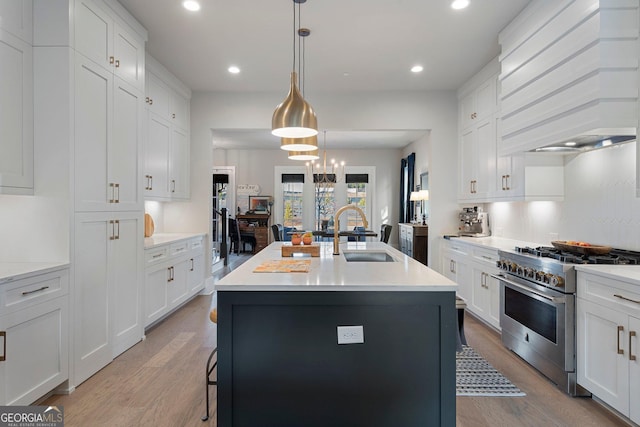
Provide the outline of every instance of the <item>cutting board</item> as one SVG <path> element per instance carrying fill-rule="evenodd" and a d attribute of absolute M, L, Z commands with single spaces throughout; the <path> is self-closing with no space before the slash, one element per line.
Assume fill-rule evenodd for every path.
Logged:
<path fill-rule="evenodd" d="M 154 231 L 154 222 L 152 218 L 149 214 L 145 213 L 144 218 L 144 237 L 150 237 L 153 235 Z"/>
<path fill-rule="evenodd" d="M 311 260 L 270 260 L 262 263 L 253 270 L 254 273 L 309 273 Z"/>
<path fill-rule="evenodd" d="M 281 255 L 284 257 L 292 257 L 295 253 L 299 253 L 308 254 L 313 257 L 320 257 L 320 249 L 319 245 L 315 244 L 307 245 L 288 245 L 286 244 L 281 247 Z"/>

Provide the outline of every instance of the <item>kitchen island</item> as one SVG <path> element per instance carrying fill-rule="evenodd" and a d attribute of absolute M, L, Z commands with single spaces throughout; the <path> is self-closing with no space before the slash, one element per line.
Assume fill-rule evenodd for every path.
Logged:
<path fill-rule="evenodd" d="M 377 242 L 348 242 L 340 245 L 340 255 L 333 255 L 332 243 L 320 243 L 320 257 L 292 258 L 303 262 L 295 269 L 307 272 L 253 272 L 268 263 L 272 266 L 288 258 L 281 257 L 281 247 L 289 242 L 274 242 L 216 284 L 218 304 L 218 426 L 235 426 L 351 426 L 455 426 L 455 372 L 456 324 L 455 295 L 457 285 L 434 271 L 385 244 Z"/>

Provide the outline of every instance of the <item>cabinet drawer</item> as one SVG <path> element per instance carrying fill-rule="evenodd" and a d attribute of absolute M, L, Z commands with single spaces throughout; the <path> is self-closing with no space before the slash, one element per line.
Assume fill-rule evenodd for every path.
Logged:
<path fill-rule="evenodd" d="M 170 256 L 174 256 L 182 254 L 187 252 L 188 250 L 189 242 L 187 241 L 181 241 L 183 242 L 178 242 L 171 245 L 169 250 L 169 254 Z"/>
<path fill-rule="evenodd" d="M 190 240 L 189 245 L 190 250 L 201 250 L 199 249 L 203 248 L 203 239 L 204 238 L 201 237 L 197 238 Z"/>
<path fill-rule="evenodd" d="M 497 250 L 486 249 L 480 248 L 473 248 L 472 253 L 474 258 L 478 259 L 480 261 L 485 263 L 490 264 L 495 267 L 497 262 L 499 258 Z"/>
<path fill-rule="evenodd" d="M 640 290 L 638 286 L 629 283 L 578 271 L 577 280 L 577 297 L 602 305 L 633 316 L 640 317 Z"/>
<path fill-rule="evenodd" d="M 0 300 L 2 303 L 0 307 L 0 311 L 4 313 L 8 313 L 26 308 L 58 297 L 67 293 L 69 284 L 68 270 L 63 270 L 27 278 L 15 282 L 4 286 L 0 292 Z"/>
<path fill-rule="evenodd" d="M 145 260 L 146 264 L 152 264 L 164 260 L 168 257 L 168 253 L 169 249 L 168 247 L 160 247 L 162 248 L 149 249 L 145 250 Z"/>

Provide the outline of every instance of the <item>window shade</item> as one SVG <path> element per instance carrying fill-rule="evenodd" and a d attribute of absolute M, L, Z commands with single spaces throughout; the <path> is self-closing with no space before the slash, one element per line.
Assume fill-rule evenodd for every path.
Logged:
<path fill-rule="evenodd" d="M 345 179 L 346 183 L 368 183 L 368 174 L 364 173 L 360 173 L 362 174 L 346 174 L 346 175 Z"/>
<path fill-rule="evenodd" d="M 282 181 L 280 182 L 285 183 L 304 183 L 304 174 L 282 174 L 281 177 Z"/>
<path fill-rule="evenodd" d="M 314 177 L 314 183 L 317 183 L 321 181 L 321 178 L 324 178 L 324 174 L 314 174 L 313 179 Z M 336 175 L 334 174 L 326 174 L 328 181 L 334 183 L 336 182 Z"/>

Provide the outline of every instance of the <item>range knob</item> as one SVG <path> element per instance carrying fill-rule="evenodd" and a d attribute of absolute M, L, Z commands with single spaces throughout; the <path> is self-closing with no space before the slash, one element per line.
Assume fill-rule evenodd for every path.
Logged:
<path fill-rule="evenodd" d="M 523 267 L 519 266 L 518 266 L 516 270 L 516 274 L 520 276 L 523 276 L 524 275 L 524 271 Z"/>
<path fill-rule="evenodd" d="M 555 287 L 564 287 L 564 280 L 561 276 L 553 275 L 550 280 L 550 284 Z"/>
<path fill-rule="evenodd" d="M 540 282 L 544 281 L 545 273 L 542 271 L 535 271 L 535 280 Z"/>
<path fill-rule="evenodd" d="M 525 268 L 524 271 L 524 277 L 529 278 L 534 278 L 535 274 L 535 270 L 531 268 Z"/>
<path fill-rule="evenodd" d="M 496 267 L 500 269 L 504 269 L 504 264 L 502 260 L 497 260 L 496 263 Z"/>
<path fill-rule="evenodd" d="M 547 273 L 548 274 L 544 274 L 543 282 L 551 285 L 552 279 L 554 276 L 554 275 Z"/>

